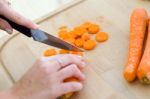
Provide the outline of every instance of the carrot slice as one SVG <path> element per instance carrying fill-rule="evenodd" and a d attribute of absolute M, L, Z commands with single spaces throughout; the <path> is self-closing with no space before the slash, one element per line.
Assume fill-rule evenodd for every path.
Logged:
<path fill-rule="evenodd" d="M 69 78 L 63 81 L 66 82 L 78 82 L 80 81 L 76 78 L 74 77 L 70 77 L 72 78 Z M 67 93 L 61 97 L 64 99 L 68 99 L 72 96 L 74 92 L 70 92 L 68 93 Z"/>
<path fill-rule="evenodd" d="M 86 41 L 90 39 L 91 39 L 90 34 L 86 33 L 85 33 L 80 37 L 85 41 Z"/>
<path fill-rule="evenodd" d="M 96 46 L 96 41 L 94 40 L 88 40 L 84 42 L 83 48 L 86 50 L 91 50 L 95 48 Z"/>
<path fill-rule="evenodd" d="M 149 20 L 148 30 L 148 34 L 146 46 L 145 50 L 140 63 L 137 73 L 138 78 L 142 83 L 146 84 L 150 84 L 150 22 Z"/>
<path fill-rule="evenodd" d="M 73 30 L 69 32 L 68 35 L 69 39 L 71 36 L 73 38 L 77 38 L 79 36 L 75 33 L 77 32 Z"/>
<path fill-rule="evenodd" d="M 68 34 L 67 30 L 60 30 L 58 33 L 59 38 L 63 39 L 67 39 L 68 38 Z"/>
<path fill-rule="evenodd" d="M 70 51 L 68 50 L 61 49 L 60 51 L 59 49 L 59 54 L 69 54 Z"/>
<path fill-rule="evenodd" d="M 75 54 L 76 55 L 83 56 L 84 55 L 83 52 L 79 52 L 71 51 L 70 54 Z"/>
<path fill-rule="evenodd" d="M 124 76 L 127 81 L 131 82 L 135 80 L 137 75 L 137 71 L 140 61 L 142 53 L 143 43 L 146 30 L 147 19 L 148 17 L 147 13 L 144 9 L 138 8 L 134 10 L 130 18 L 130 40 L 129 45 L 128 58 L 127 63 L 124 70 Z"/>
<path fill-rule="evenodd" d="M 99 25 L 93 24 L 91 24 L 88 29 L 89 33 L 94 34 L 98 33 L 100 30 L 100 29 Z"/>
<path fill-rule="evenodd" d="M 73 44 L 75 43 L 75 39 L 72 37 L 65 39 L 66 42 Z"/>
<path fill-rule="evenodd" d="M 100 42 L 104 42 L 104 41 L 108 40 L 108 34 L 105 32 L 100 32 L 96 34 L 96 41 Z"/>
<path fill-rule="evenodd" d="M 78 47 L 83 47 L 84 41 L 83 39 L 79 38 L 75 40 L 75 45 Z"/>
<path fill-rule="evenodd" d="M 82 27 L 88 30 L 88 29 L 92 23 L 90 22 L 86 22 L 82 24 Z"/>
<path fill-rule="evenodd" d="M 76 27 L 74 29 L 76 35 L 79 36 L 83 36 L 81 35 L 87 32 L 87 31 L 84 27 L 80 26 Z"/>
<path fill-rule="evenodd" d="M 50 56 L 58 54 L 57 53 L 55 49 L 51 48 L 49 49 L 44 52 L 44 56 Z"/>
<path fill-rule="evenodd" d="M 61 30 L 67 30 L 67 26 L 62 26 L 58 28 Z"/>

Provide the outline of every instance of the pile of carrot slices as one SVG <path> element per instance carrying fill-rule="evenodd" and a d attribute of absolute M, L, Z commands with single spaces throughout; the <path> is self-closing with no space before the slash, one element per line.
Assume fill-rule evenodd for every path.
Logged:
<path fill-rule="evenodd" d="M 132 13 L 130 19 L 130 40 L 129 45 L 128 58 L 127 63 L 124 70 L 124 76 L 127 81 L 132 82 L 137 78 L 140 79 L 138 80 L 144 84 L 150 84 L 150 22 L 148 18 L 148 15 L 146 10 L 142 8 L 136 8 Z M 144 46 L 146 43 L 146 47 Z M 147 30 L 148 27 L 148 32 Z"/>
<path fill-rule="evenodd" d="M 67 26 L 64 26 L 60 27 L 58 33 L 57 33 L 59 38 L 78 47 L 85 50 L 85 51 L 89 50 L 93 50 L 96 46 L 98 41 L 99 42 L 103 42 L 108 40 L 108 34 L 105 32 L 99 31 L 101 30 L 99 25 L 95 23 L 90 22 L 86 22 L 80 25 L 75 27 L 71 30 L 68 29 Z M 44 53 L 44 56 L 49 57 L 47 56 L 52 56 L 58 54 L 73 54 L 82 56 L 84 55 L 83 52 L 77 52 L 65 50 L 63 49 L 57 50 L 53 48 L 51 48 L 47 49 Z M 71 92 L 66 94 L 61 97 L 62 99 L 66 99 L 70 98 L 73 94 L 73 92 Z M 76 81 L 80 81 L 77 78 L 73 77 L 69 78 L 63 81 L 65 82 Z"/>
<path fill-rule="evenodd" d="M 95 23 L 90 22 L 86 22 L 80 25 L 75 27 L 71 30 L 68 29 L 67 26 L 64 26 L 60 27 L 58 33 L 57 33 L 59 38 L 60 38 L 65 41 L 74 45 L 85 50 L 85 51 L 88 50 L 93 50 L 96 46 L 98 41 L 99 42 L 103 42 L 108 40 L 108 34 L 105 32 L 99 31 L 101 30 L 99 25 Z M 70 54 L 75 54 L 83 56 L 84 55 L 80 52 L 75 52 L 69 51 L 62 49 L 58 50 L 60 51 L 58 53 L 54 48 L 50 49 L 52 48 L 49 49 L 44 52 L 44 56 L 50 56 L 58 54 L 67 54 L 72 53 Z"/>

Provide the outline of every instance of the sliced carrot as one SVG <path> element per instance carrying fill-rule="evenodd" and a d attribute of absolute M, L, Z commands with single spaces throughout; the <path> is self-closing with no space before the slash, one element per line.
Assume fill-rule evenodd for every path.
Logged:
<path fill-rule="evenodd" d="M 66 42 L 73 44 L 75 43 L 75 39 L 72 37 L 65 39 Z"/>
<path fill-rule="evenodd" d="M 71 51 L 70 54 L 75 54 L 76 55 L 83 56 L 84 55 L 83 52 L 79 52 Z"/>
<path fill-rule="evenodd" d="M 138 8 L 134 10 L 130 18 L 130 38 L 129 45 L 128 58 L 127 63 L 124 70 L 124 76 L 127 81 L 131 82 L 135 80 L 137 75 L 137 71 L 140 61 L 142 53 L 143 43 L 146 30 L 147 19 L 148 17 L 147 13 L 144 9 Z"/>
<path fill-rule="evenodd" d="M 61 30 L 67 30 L 67 26 L 62 26 L 58 28 Z"/>
<path fill-rule="evenodd" d="M 58 32 L 58 36 L 62 39 L 67 39 L 68 38 L 68 34 L 67 30 L 61 30 Z"/>
<path fill-rule="evenodd" d="M 94 34 L 98 33 L 100 30 L 100 29 L 99 25 L 93 24 L 91 24 L 88 29 L 89 33 Z"/>
<path fill-rule="evenodd" d="M 83 47 L 84 41 L 83 39 L 79 38 L 75 40 L 75 45 L 78 47 Z"/>
<path fill-rule="evenodd" d="M 81 35 L 87 32 L 87 31 L 84 27 L 80 26 L 76 27 L 74 29 L 76 35 L 79 36 L 83 36 Z"/>
<path fill-rule="evenodd" d="M 96 41 L 94 40 L 88 40 L 84 42 L 83 48 L 86 50 L 91 50 L 95 48 L 96 46 Z"/>
<path fill-rule="evenodd" d="M 50 56 L 58 54 L 57 53 L 55 49 L 51 48 L 49 49 L 44 52 L 44 56 Z"/>
<path fill-rule="evenodd" d="M 144 51 L 144 53 L 141 60 L 137 73 L 138 78 L 142 83 L 146 84 L 150 84 L 150 19 L 149 21 L 148 30 L 148 34 L 146 43 L 146 47 Z"/>
<path fill-rule="evenodd" d="M 59 49 L 59 54 L 69 54 L 70 51 L 62 49 L 60 51 Z"/>
<path fill-rule="evenodd" d="M 63 81 L 66 82 L 78 82 L 80 81 L 76 78 L 74 77 L 70 77 L 72 78 L 69 78 Z M 65 93 L 67 94 L 63 95 L 63 99 L 68 99 L 72 96 L 74 92 L 68 92 L 70 93 Z"/>
<path fill-rule="evenodd" d="M 91 39 L 90 34 L 86 33 L 85 33 L 80 37 L 85 41 L 86 41 L 90 39 Z"/>
<path fill-rule="evenodd" d="M 96 34 L 96 41 L 101 42 L 108 40 L 108 34 L 105 32 L 100 32 Z"/>
<path fill-rule="evenodd" d="M 68 33 L 68 37 L 78 38 L 77 37 L 79 36 L 74 32 L 77 32 L 73 30 Z"/>
<path fill-rule="evenodd" d="M 82 28 L 83 27 L 88 30 L 88 29 L 92 23 L 90 22 L 86 22 L 82 24 Z"/>

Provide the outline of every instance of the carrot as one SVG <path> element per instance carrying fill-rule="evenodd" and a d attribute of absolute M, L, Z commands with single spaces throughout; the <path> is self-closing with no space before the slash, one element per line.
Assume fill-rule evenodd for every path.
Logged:
<path fill-rule="evenodd" d="M 100 31 L 100 27 L 96 24 L 91 24 L 88 29 L 89 33 L 94 34 L 98 33 Z"/>
<path fill-rule="evenodd" d="M 83 48 L 86 50 L 91 50 L 95 48 L 96 46 L 96 41 L 94 40 L 88 40 L 84 42 Z"/>
<path fill-rule="evenodd" d="M 148 17 L 147 13 L 144 9 L 138 8 L 134 10 L 130 18 L 130 40 L 129 45 L 128 58 L 127 63 L 124 70 L 124 76 L 126 80 L 130 82 L 135 80 L 137 75 L 136 76 L 137 69 L 139 65 L 142 52 L 143 43 L 146 30 L 147 17 Z"/>
<path fill-rule="evenodd" d="M 86 41 L 90 39 L 91 38 L 89 34 L 88 33 L 84 33 L 81 37 L 84 41 Z"/>
<path fill-rule="evenodd" d="M 72 78 L 69 78 L 63 81 L 66 82 L 78 82 L 80 81 L 76 78 L 74 77 L 70 77 Z M 74 92 L 70 92 L 68 93 L 67 93 L 61 97 L 64 99 L 68 99 L 72 96 Z"/>
<path fill-rule="evenodd" d="M 73 44 L 75 43 L 75 39 L 72 37 L 65 39 L 66 42 Z"/>
<path fill-rule="evenodd" d="M 80 26 L 76 27 L 74 29 L 76 35 L 79 36 L 83 36 L 81 35 L 87 32 L 87 31 L 84 27 Z"/>
<path fill-rule="evenodd" d="M 83 47 L 84 41 L 83 39 L 79 38 L 75 40 L 75 45 L 78 47 Z"/>
<path fill-rule="evenodd" d="M 76 39 L 78 36 L 75 32 L 77 32 L 73 30 L 68 33 L 68 37 L 71 37 Z"/>
<path fill-rule="evenodd" d="M 70 51 L 70 54 L 75 54 L 76 55 L 83 56 L 84 55 L 83 52 L 80 52 Z"/>
<path fill-rule="evenodd" d="M 58 33 L 59 38 L 63 39 L 67 39 L 68 38 L 68 34 L 67 30 L 60 30 Z"/>
<path fill-rule="evenodd" d="M 58 28 L 61 30 L 66 30 L 67 28 L 67 26 L 62 26 Z"/>
<path fill-rule="evenodd" d="M 150 84 L 150 22 L 149 20 L 148 31 L 148 35 L 146 43 L 146 47 L 144 51 L 144 53 L 141 60 L 139 67 L 137 71 L 137 75 L 139 80 L 143 83 L 146 84 Z"/>
<path fill-rule="evenodd" d="M 88 30 L 88 29 L 92 23 L 90 22 L 86 22 L 82 24 L 82 28 L 83 27 Z"/>
<path fill-rule="evenodd" d="M 44 52 L 44 56 L 50 56 L 58 54 L 57 53 L 55 49 L 51 48 L 49 49 Z"/>
<path fill-rule="evenodd" d="M 67 54 L 71 51 L 62 49 L 60 51 L 59 49 L 59 54 Z"/>
<path fill-rule="evenodd" d="M 100 32 L 96 34 L 96 41 L 101 42 L 106 41 L 108 38 L 108 34 L 105 32 Z"/>

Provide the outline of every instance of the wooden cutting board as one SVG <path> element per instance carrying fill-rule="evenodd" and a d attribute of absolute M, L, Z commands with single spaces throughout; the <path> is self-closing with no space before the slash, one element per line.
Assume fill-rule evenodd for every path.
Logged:
<path fill-rule="evenodd" d="M 97 23 L 101 25 L 101 30 L 108 32 L 109 36 L 110 36 L 108 42 L 98 44 L 97 48 L 92 51 L 86 52 L 85 58 L 91 59 L 92 61 L 87 63 L 87 66 L 85 71 L 87 78 L 85 82 L 85 86 L 83 90 L 72 97 L 72 99 L 150 99 L 150 93 L 149 95 L 150 88 L 149 86 L 145 86 L 141 84 L 137 81 L 133 83 L 127 83 L 124 79 L 122 75 L 123 68 L 126 61 L 128 45 L 129 37 L 129 17 L 132 10 L 137 7 L 144 7 L 150 14 L 150 7 L 149 9 L 150 2 L 141 0 L 85 0 L 85 1 L 73 7 L 53 16 L 49 17 L 49 15 L 37 21 L 39 22 L 40 28 L 54 35 L 55 35 L 59 27 L 63 25 L 67 25 L 71 28 L 82 23 L 86 21 L 92 21 Z M 1 54 L 0 59 L 1 63 L 7 70 L 11 78 L 15 82 L 31 67 L 34 62 L 38 57 L 42 56 L 42 52 L 50 47 L 36 42 L 31 39 L 19 34 L 14 34 L 6 42 L 2 44 L 0 50 Z"/>

